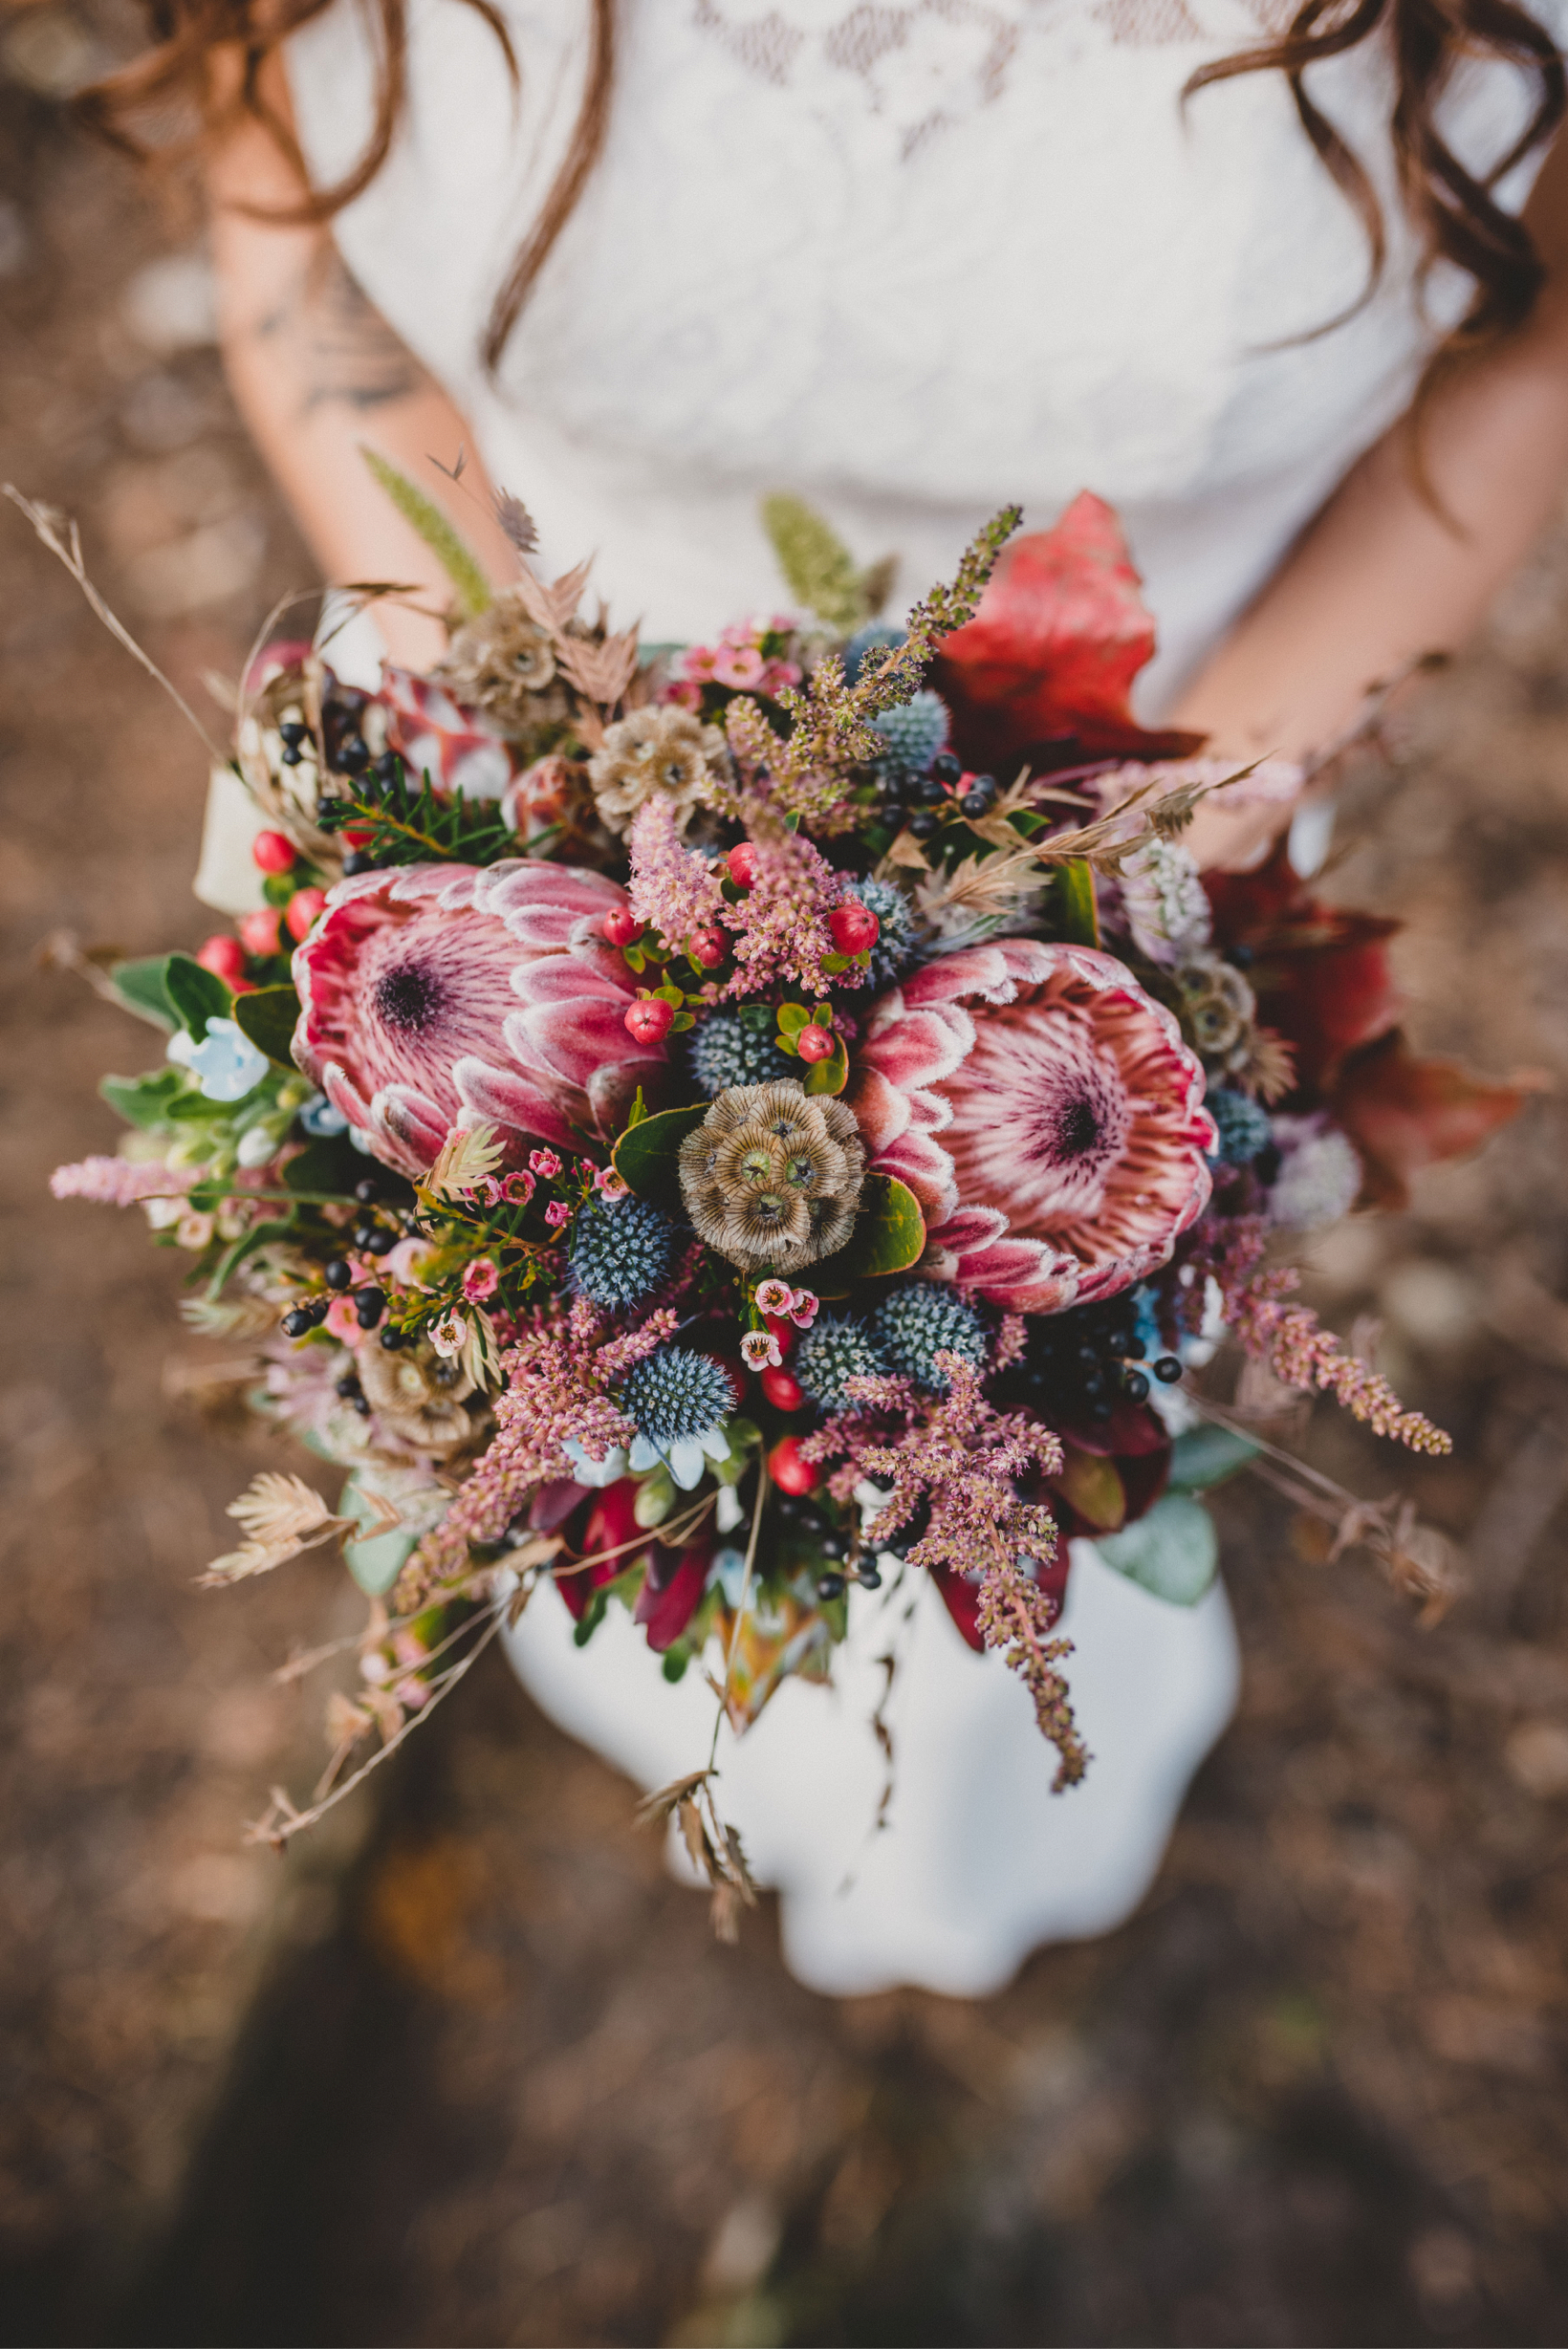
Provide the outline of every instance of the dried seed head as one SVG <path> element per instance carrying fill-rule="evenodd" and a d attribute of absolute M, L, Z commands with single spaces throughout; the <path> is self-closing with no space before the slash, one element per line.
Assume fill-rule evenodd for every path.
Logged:
<path fill-rule="evenodd" d="M 833 1097 L 808 1097 L 797 1080 L 732 1087 L 719 1094 L 702 1123 L 681 1145 L 680 1175 L 686 1207 L 700 1239 L 742 1269 L 790 1272 L 841 1247 L 852 1229 L 863 1178 L 864 1153 L 851 1110 Z"/>

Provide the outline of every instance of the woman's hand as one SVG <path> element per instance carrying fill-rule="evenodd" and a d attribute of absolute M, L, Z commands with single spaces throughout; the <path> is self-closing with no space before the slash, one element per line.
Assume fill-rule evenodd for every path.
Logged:
<path fill-rule="evenodd" d="M 1272 752 L 1312 763 L 1354 727 L 1374 685 L 1399 677 L 1425 654 L 1462 647 L 1560 500 L 1568 467 L 1568 141 L 1558 140 L 1539 175 L 1525 215 L 1548 270 L 1547 283 L 1528 323 L 1506 341 L 1455 371 L 1425 405 L 1418 444 L 1406 418 L 1363 456 L 1181 700 L 1167 722 L 1209 734 L 1210 751 L 1242 764 Z M 1202 865 L 1252 862 L 1277 824 L 1266 808 L 1225 810 L 1224 795 L 1198 812 L 1186 841 Z"/>
<path fill-rule="evenodd" d="M 287 157 L 260 124 L 247 120 L 229 138 L 208 167 L 212 238 L 223 359 L 237 403 L 330 581 L 394 581 L 418 591 L 404 602 L 378 601 L 375 620 L 394 659 L 415 667 L 429 666 L 447 641 L 439 616 L 451 599 L 451 585 L 431 553 L 373 480 L 359 450 L 365 442 L 392 460 L 448 512 L 493 579 L 515 576 L 515 558 L 491 511 L 490 489 L 459 412 L 361 293 L 323 226 L 279 225 L 239 207 L 276 212 L 298 207 L 305 189 Z M 274 54 L 263 70 L 265 100 L 284 124 L 292 120 L 282 62 Z M 450 468 L 466 448 L 465 492 L 447 489 L 431 458 Z M 217 53 L 215 72 L 238 72 L 238 61 Z"/>

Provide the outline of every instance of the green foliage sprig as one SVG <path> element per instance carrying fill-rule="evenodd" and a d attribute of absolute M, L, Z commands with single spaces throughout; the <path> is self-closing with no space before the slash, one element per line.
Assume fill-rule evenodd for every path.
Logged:
<path fill-rule="evenodd" d="M 521 844 L 495 802 L 438 796 L 426 774 L 418 792 L 411 789 L 401 762 L 394 779 L 382 785 L 369 771 L 345 783 L 338 795 L 322 801 L 316 821 L 330 834 L 349 829 L 369 831 L 368 852 L 379 864 L 403 864 L 447 860 L 486 866 L 521 852 Z M 549 845 L 555 828 L 529 842 L 530 854 Z"/>

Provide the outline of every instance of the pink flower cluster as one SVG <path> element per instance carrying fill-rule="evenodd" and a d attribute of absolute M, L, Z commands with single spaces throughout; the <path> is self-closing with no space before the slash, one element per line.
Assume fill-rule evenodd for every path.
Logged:
<path fill-rule="evenodd" d="M 1317 1387 L 1333 1394 L 1341 1405 L 1379 1435 L 1400 1442 L 1413 1450 L 1440 1457 L 1452 1451 L 1452 1439 L 1418 1411 L 1406 1409 L 1385 1379 L 1354 1357 L 1347 1355 L 1333 1332 L 1323 1329 L 1311 1308 L 1282 1302 L 1298 1284 L 1298 1274 L 1288 1267 L 1261 1273 L 1227 1297 L 1227 1316 L 1234 1336 L 1249 1355 L 1264 1363 L 1283 1384 L 1302 1392 Z"/>
<path fill-rule="evenodd" d="M 722 919 L 740 934 L 735 949 L 735 969 L 725 992 L 738 998 L 766 992 L 776 985 L 796 982 L 810 992 L 824 997 L 830 989 L 868 984 L 869 972 L 854 966 L 833 974 L 823 969 L 823 958 L 837 954 L 828 917 L 849 895 L 846 881 L 801 834 L 782 833 L 754 841 L 753 881 L 737 906 L 724 905 Z"/>
<path fill-rule="evenodd" d="M 672 945 L 683 946 L 694 931 L 730 913 L 722 895 L 719 877 L 701 855 L 683 846 L 677 834 L 673 803 L 666 794 L 655 794 L 643 802 L 632 823 L 628 841 L 631 870 L 628 891 L 631 907 L 638 920 L 657 931 Z"/>
<path fill-rule="evenodd" d="M 172 1168 L 162 1162 L 134 1162 L 117 1157 L 94 1154 L 81 1162 L 64 1164 L 54 1169 L 50 1186 L 54 1199 L 81 1198 L 98 1203 L 125 1206 L 150 1199 L 177 1197 L 189 1190 L 196 1178 L 193 1170 Z"/>
<path fill-rule="evenodd" d="M 799 685 L 803 674 L 798 663 L 767 652 L 767 640 L 790 636 L 795 624 L 787 616 L 775 616 L 772 620 L 738 623 L 723 629 L 715 644 L 688 646 L 682 662 L 682 676 L 664 688 L 664 700 L 691 709 L 700 706 L 703 685 L 713 684 L 740 692 L 776 698 L 781 691 Z"/>
<path fill-rule="evenodd" d="M 496 1433 L 441 1523 L 414 1551 L 398 1588 L 398 1604 L 405 1613 L 441 1580 L 463 1570 L 469 1544 L 497 1541 L 535 1487 L 570 1473 L 566 1446 L 576 1441 L 594 1458 L 602 1458 L 615 1446 L 629 1446 L 635 1432 L 606 1390 L 675 1333 L 679 1316 L 667 1307 L 651 1314 L 639 1329 L 606 1341 L 604 1314 L 581 1298 L 563 1311 L 558 1302 L 534 1311 L 500 1364 L 507 1382 L 494 1403 Z"/>

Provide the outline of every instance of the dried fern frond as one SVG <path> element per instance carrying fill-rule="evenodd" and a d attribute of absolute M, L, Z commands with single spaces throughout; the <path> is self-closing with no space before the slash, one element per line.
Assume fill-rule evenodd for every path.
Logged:
<path fill-rule="evenodd" d="M 591 568 L 591 557 L 547 585 L 525 563 L 521 565 L 515 589 L 530 617 L 560 642 L 566 641 L 568 626 L 576 616 Z"/>
<path fill-rule="evenodd" d="M 569 636 L 557 640 L 556 656 L 559 668 L 583 695 L 602 707 L 613 707 L 624 695 L 639 666 L 639 632 L 635 629 L 607 637 L 600 642 Z"/>
<path fill-rule="evenodd" d="M 497 1128 L 484 1122 L 468 1129 L 451 1129 L 421 1187 L 434 1200 L 452 1199 L 478 1187 L 502 1162 L 503 1150 L 495 1138 Z"/>

